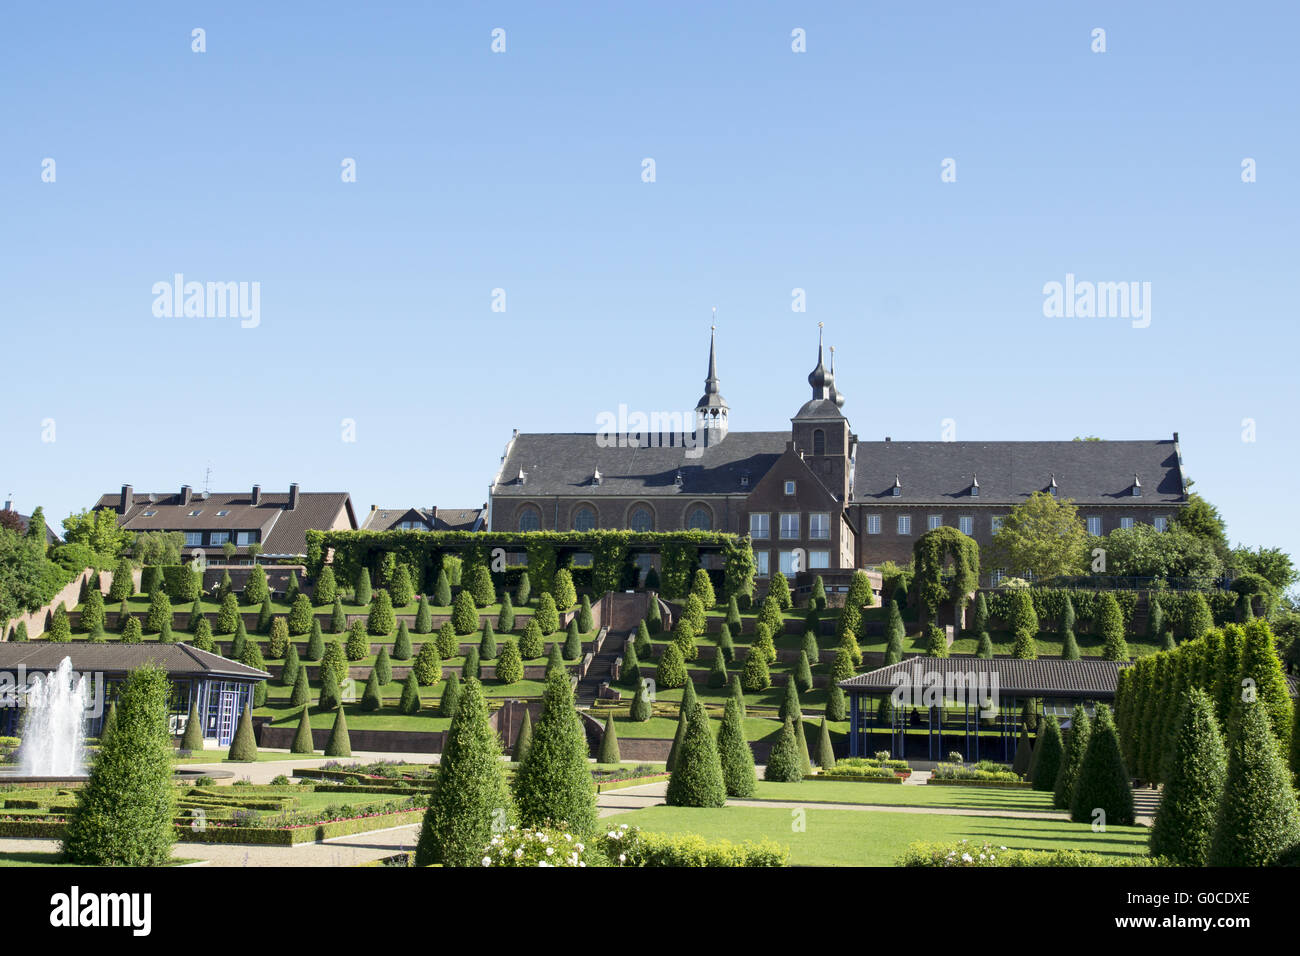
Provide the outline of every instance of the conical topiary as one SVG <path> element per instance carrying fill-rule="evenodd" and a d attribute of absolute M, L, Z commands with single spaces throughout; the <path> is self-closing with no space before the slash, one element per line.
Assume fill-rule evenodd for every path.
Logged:
<path fill-rule="evenodd" d="M 530 712 L 525 708 L 513 749 L 512 756 L 515 762 L 522 763 L 527 757 L 532 744 L 533 733 Z"/>
<path fill-rule="evenodd" d="M 591 831 L 596 821 L 595 789 L 588 765 L 588 746 L 581 722 L 575 710 L 571 686 L 567 674 L 553 674 L 546 682 L 540 718 L 533 730 L 533 741 L 514 778 L 515 803 L 521 825 L 540 826 L 553 821 L 563 821 L 578 833 L 585 834 Z"/>
<path fill-rule="evenodd" d="M 1211 700 L 1203 691 L 1193 688 L 1184 698 L 1171 750 L 1164 773 L 1165 783 L 1150 835 L 1150 854 L 1181 866 L 1202 867 L 1206 865 L 1217 812 L 1223 796 L 1227 759 Z"/>
<path fill-rule="evenodd" d="M 324 640 L 319 618 L 313 620 L 309 639 L 302 657 L 306 661 L 316 662 L 320 661 L 324 652 Z"/>
<path fill-rule="evenodd" d="M 666 762 L 666 769 L 671 773 L 675 766 L 679 749 L 687 728 L 687 719 L 685 709 L 679 707 L 677 727 L 675 733 Z"/>
<path fill-rule="evenodd" d="M 744 693 L 739 675 L 732 675 L 728 687 L 728 693 L 730 697 L 735 699 L 737 702 L 742 720 L 747 717 L 747 709 L 744 697 Z"/>
<path fill-rule="evenodd" d="M 768 781 L 787 782 L 798 782 L 804 778 L 802 757 L 792 721 L 788 719 L 784 722 L 777 741 L 769 755 L 763 778 Z"/>
<path fill-rule="evenodd" d="M 793 680 L 787 680 L 778 715 L 780 719 L 798 719 L 801 714 L 801 705 L 798 693 Z"/>
<path fill-rule="evenodd" d="M 1034 763 L 1031 775 L 1033 789 L 1042 792 L 1053 792 L 1063 756 L 1063 745 L 1059 725 L 1054 715 L 1048 715 L 1039 731 L 1038 740 L 1034 750 Z"/>
<path fill-rule="evenodd" d="M 202 721 L 198 710 L 197 699 L 191 703 L 184 733 L 181 740 L 180 749 L 192 752 L 198 752 L 204 750 L 204 741 Z"/>
<path fill-rule="evenodd" d="M 714 689 L 720 689 L 726 686 L 728 678 L 724 656 L 719 649 L 714 655 L 707 680 L 707 686 Z"/>
<path fill-rule="evenodd" d="M 1124 764 L 1111 711 L 1107 705 L 1098 705 L 1090 738 L 1079 772 L 1071 804 L 1071 817 L 1075 822 L 1096 823 L 1099 819 L 1106 825 L 1125 825 L 1134 823 L 1134 808 L 1130 776 Z"/>
<path fill-rule="evenodd" d="M 670 806 L 701 807 L 722 807 L 726 800 L 726 792 L 720 760 L 705 710 L 697 701 L 688 714 L 684 714 L 685 731 L 677 750 L 675 766 L 671 770 L 665 802 Z"/>
<path fill-rule="evenodd" d="M 314 754 L 315 752 L 309 713 L 309 707 L 305 706 L 301 710 L 299 722 L 291 748 L 291 753 L 300 754 Z"/>
<path fill-rule="evenodd" d="M 246 704 L 241 716 L 236 733 L 229 750 L 228 760 L 238 762 L 252 762 L 257 760 L 258 751 L 251 721 L 251 704 Z"/>
<path fill-rule="evenodd" d="M 597 762 L 601 764 L 616 764 L 621 762 L 619 747 L 614 722 L 612 714 L 607 717 L 602 738 Z"/>
<path fill-rule="evenodd" d="M 344 707 L 339 707 L 335 719 L 328 742 L 323 754 L 328 757 L 351 757 L 352 755 Z"/>
<path fill-rule="evenodd" d="M 648 720 L 652 711 L 645 686 L 645 682 L 642 680 L 637 682 L 632 703 L 630 707 L 629 717 L 632 721 L 641 722 Z"/>
<path fill-rule="evenodd" d="M 307 704 L 310 700 L 310 690 L 307 670 L 306 666 L 301 666 L 297 675 L 291 695 L 290 700 L 290 704 L 294 706 L 301 706 Z"/>
<path fill-rule="evenodd" d="M 412 656 L 412 646 L 408 628 L 404 620 L 399 623 L 396 637 L 393 648 L 392 658 L 401 661 L 409 661 Z"/>
<path fill-rule="evenodd" d="M 439 716 L 446 718 L 451 718 L 455 716 L 458 707 L 460 692 L 460 676 L 454 669 L 445 680 L 443 689 L 439 704 Z"/>
<path fill-rule="evenodd" d="M 372 668 L 369 675 L 363 694 L 360 706 L 363 711 L 372 712 L 380 709 L 382 702 L 380 691 L 380 684 L 376 669 Z"/>
<path fill-rule="evenodd" d="M 374 669 L 378 677 L 378 681 L 381 686 L 385 686 L 392 681 L 392 668 L 390 658 L 386 647 L 381 647 L 380 651 L 376 658 Z"/>
<path fill-rule="evenodd" d="M 825 713 L 826 718 L 832 721 L 839 722 L 847 719 L 847 712 L 844 694 L 842 688 L 837 684 L 831 684 L 827 693 L 827 701 Z"/>
<path fill-rule="evenodd" d="M 747 797 L 752 795 L 756 788 L 756 773 L 752 750 L 745 738 L 743 718 L 739 702 L 734 698 L 729 698 L 725 706 L 723 719 L 718 735 L 717 745 L 726 793 L 730 797 Z"/>
<path fill-rule="evenodd" d="M 820 727 L 819 736 L 815 757 L 815 762 L 824 771 L 828 771 L 834 768 L 836 760 L 828 725 L 827 718 L 823 717 Z"/>
<path fill-rule="evenodd" d="M 403 686 L 403 689 L 399 703 L 399 710 L 402 714 L 409 715 L 417 714 L 422 707 L 422 703 L 419 692 L 419 684 L 413 668 L 408 674 Z"/>
<path fill-rule="evenodd" d="M 280 680 L 281 686 L 292 687 L 297 680 L 299 672 L 302 666 L 296 645 L 291 643 L 285 658 L 285 662 L 281 671 Z"/>
<path fill-rule="evenodd" d="M 576 619 L 571 620 L 567 630 L 566 640 L 564 646 L 563 655 L 566 660 L 575 661 L 582 657 L 582 641 L 578 623 Z"/>

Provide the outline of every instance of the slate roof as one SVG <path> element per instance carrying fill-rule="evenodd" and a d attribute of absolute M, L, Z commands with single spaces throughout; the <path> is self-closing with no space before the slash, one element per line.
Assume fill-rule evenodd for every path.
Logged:
<path fill-rule="evenodd" d="M 747 494 L 785 452 L 790 435 L 784 432 L 732 432 L 713 445 L 691 449 L 683 447 L 681 436 L 654 436 L 654 447 L 600 447 L 596 433 L 520 434 L 513 440 L 492 494 L 503 497 L 570 496 L 595 497 L 605 496 Z M 684 481 L 679 489 L 674 482 L 679 469 Z M 517 480 L 521 467 L 527 478 L 522 484 Z M 602 477 L 598 485 L 592 479 L 597 469 Z M 741 477 L 748 474 L 748 488 L 742 486 Z"/>
<path fill-rule="evenodd" d="M 1148 441 L 1088 441 L 914 442 L 902 441 L 858 442 L 853 500 L 857 502 L 938 503 L 961 500 L 974 504 L 1018 505 L 1036 491 L 1046 491 L 1054 475 L 1060 497 L 1081 504 L 1159 505 L 1184 501 L 1183 479 L 1175 440 Z M 1136 499 L 1131 493 L 1135 472 L 1141 480 L 1142 496 Z M 968 496 L 973 477 L 978 477 L 979 498 Z M 897 499 L 890 494 L 897 475 L 903 491 Z"/>
<path fill-rule="evenodd" d="M 83 673 L 125 674 L 149 662 L 155 662 L 173 676 L 194 676 L 229 677 L 247 680 L 263 680 L 270 677 L 268 673 L 182 643 L 174 644 L 151 643 L 133 644 L 110 643 L 99 644 L 82 641 L 63 643 L 40 641 L 18 643 L 0 641 L 0 670 L 13 671 L 21 665 L 29 672 L 47 672 L 56 670 L 63 658 L 71 658 L 73 670 Z"/>
<path fill-rule="evenodd" d="M 459 509 L 447 508 L 381 508 L 373 506 L 362 523 L 362 530 L 385 531 L 395 529 L 402 521 L 423 521 L 426 527 L 418 530 L 441 531 L 483 531 L 482 519 L 486 509 L 480 508 Z"/>
<path fill-rule="evenodd" d="M 1119 670 L 1129 663 L 1094 659 L 1075 661 L 1042 658 L 1030 660 L 1007 658 L 986 659 L 962 656 L 945 658 L 915 657 L 839 682 L 843 689 L 877 694 L 890 692 L 898 685 L 895 678 L 906 673 L 914 686 L 918 686 L 917 671 L 922 674 L 935 673 L 946 681 L 949 674 L 997 675 L 999 694 L 1026 695 L 1106 700 L 1114 697 Z"/>
<path fill-rule="evenodd" d="M 161 531 L 260 530 L 263 553 L 267 557 L 281 555 L 298 556 L 306 553 L 305 532 L 310 529 L 326 530 L 333 528 L 341 511 L 345 511 L 349 528 L 356 528 L 350 497 L 347 492 L 299 492 L 297 507 L 289 510 L 289 492 L 261 492 L 257 506 L 252 504 L 251 491 L 210 493 L 206 499 L 196 492 L 186 505 L 178 492 L 151 495 L 135 491 L 132 506 L 125 515 L 120 514 L 121 496 L 118 492 L 102 495 L 94 505 L 96 511 L 105 507 L 118 511 L 118 524 L 130 531 Z M 189 516 L 192 510 L 202 511 L 199 516 Z"/>

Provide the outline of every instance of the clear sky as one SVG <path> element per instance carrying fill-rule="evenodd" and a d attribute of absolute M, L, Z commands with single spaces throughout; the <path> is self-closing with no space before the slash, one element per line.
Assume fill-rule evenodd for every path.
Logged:
<path fill-rule="evenodd" d="M 212 487 L 351 491 L 355 507 L 482 504 L 511 431 L 591 431 L 603 409 L 687 410 L 702 393 L 711 308 L 717 307 L 720 373 L 735 429 L 780 430 L 807 397 L 819 321 L 825 323 L 853 427 L 862 438 L 939 439 L 942 420 L 955 419 L 957 439 L 1163 438 L 1179 431 L 1188 474 L 1225 515 L 1233 542 L 1282 546 L 1298 555 L 1296 325 L 1300 155 L 1294 3 L 872 3 L 447 4 L 53 3 L 10 5 L 0 32 L 0 303 L 3 307 L 0 493 L 13 491 L 20 511 L 44 503 L 52 523 L 128 481 L 140 492 L 202 486 L 209 467 Z M 153 286 L 179 273 L 188 280 L 260 283 L 259 325 L 244 329 L 237 318 L 155 316 Z M 1044 317 L 1045 282 L 1150 282 L 1150 320 Z M 806 312 L 791 311 L 794 288 L 806 290 Z M 192 52 L 194 28 L 205 30 L 206 53 Z M 1242 183 L 1245 158 L 1255 160 L 1257 182 Z M 506 312 L 492 311 L 493 289 L 505 289 Z M 344 160 L 356 160 L 356 182 L 341 181 Z M 806 53 L 792 51 L 794 29 L 806 31 Z M 1105 53 L 1093 52 L 1093 29 L 1105 29 Z M 495 28 L 505 30 L 505 53 L 491 51 Z M 940 181 L 950 157 L 957 181 Z"/>

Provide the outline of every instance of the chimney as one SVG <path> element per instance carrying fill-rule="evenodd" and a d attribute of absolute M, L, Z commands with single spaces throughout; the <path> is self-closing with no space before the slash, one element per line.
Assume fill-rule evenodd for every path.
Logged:
<path fill-rule="evenodd" d="M 121 499 L 120 510 L 123 515 L 129 512 L 133 505 L 133 491 L 132 486 L 128 484 L 123 484 L 121 492 Z"/>
<path fill-rule="evenodd" d="M 288 510 L 295 510 L 299 502 L 299 483 L 291 483 L 289 487 L 288 504 Z"/>
<path fill-rule="evenodd" d="M 180 490 L 180 503 L 183 505 L 188 505 L 191 503 L 192 493 L 191 485 L 183 485 Z"/>
<path fill-rule="evenodd" d="M 8 511 L 14 511 L 12 493 L 11 491 L 9 498 L 4 502 L 4 506 L 3 510 Z"/>
<path fill-rule="evenodd" d="M 891 442 L 891 438 L 890 436 L 886 436 L 883 440 L 887 443 Z"/>
<path fill-rule="evenodd" d="M 254 506 L 260 505 L 260 485 L 252 485 L 252 488 L 250 498 L 250 503 Z"/>

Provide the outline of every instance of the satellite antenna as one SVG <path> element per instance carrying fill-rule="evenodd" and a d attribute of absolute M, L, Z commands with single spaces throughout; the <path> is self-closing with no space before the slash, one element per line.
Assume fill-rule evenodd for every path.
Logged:
<path fill-rule="evenodd" d="M 211 477 L 212 471 L 210 463 L 205 469 L 204 480 L 203 496 L 206 500 L 210 493 Z"/>

